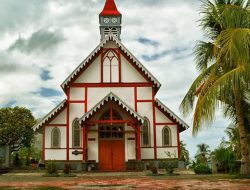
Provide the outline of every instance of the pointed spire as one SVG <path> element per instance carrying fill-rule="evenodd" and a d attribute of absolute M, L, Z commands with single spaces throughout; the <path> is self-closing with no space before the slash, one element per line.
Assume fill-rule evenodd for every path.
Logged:
<path fill-rule="evenodd" d="M 115 5 L 115 0 L 106 0 L 106 2 L 103 10 L 100 14 L 100 16 L 120 16 L 121 14 L 118 10 L 116 4 Z"/>

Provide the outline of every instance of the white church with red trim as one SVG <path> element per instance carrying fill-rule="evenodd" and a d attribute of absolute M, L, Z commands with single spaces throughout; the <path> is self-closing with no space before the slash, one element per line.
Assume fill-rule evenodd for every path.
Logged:
<path fill-rule="evenodd" d="M 119 171 L 141 169 L 150 162 L 169 159 L 176 159 L 180 158 L 180 133 L 187 129 L 188 125 L 159 100 L 156 98 L 156 94 L 160 88 L 161 84 L 125 46 L 120 41 L 122 17 L 115 4 L 114 0 L 107 0 L 103 10 L 99 15 L 101 39 L 100 43 L 94 50 L 68 77 L 61 86 L 68 98 L 63 101 L 40 121 L 33 129 L 42 131 L 43 137 L 43 161 L 54 160 L 59 163 L 69 162 L 73 166 L 77 168 L 82 167 L 86 168 L 90 166 L 97 170 L 104 171 Z"/>

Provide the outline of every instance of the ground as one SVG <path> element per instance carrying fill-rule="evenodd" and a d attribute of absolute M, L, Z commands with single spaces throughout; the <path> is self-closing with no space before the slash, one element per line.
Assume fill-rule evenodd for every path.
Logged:
<path fill-rule="evenodd" d="M 5 174 L 0 176 L 0 190 L 14 190 L 18 189 L 33 190 L 42 190 L 77 189 L 85 190 L 92 189 L 135 189 L 142 190 L 153 189 L 186 190 L 246 190 L 250 189 L 250 179 L 234 179 L 234 176 L 228 175 L 190 175 L 168 176 L 151 176 L 147 173 L 141 172 L 108 173 L 81 173 L 77 174 L 77 177 L 42 177 L 42 173 L 11 173 Z"/>

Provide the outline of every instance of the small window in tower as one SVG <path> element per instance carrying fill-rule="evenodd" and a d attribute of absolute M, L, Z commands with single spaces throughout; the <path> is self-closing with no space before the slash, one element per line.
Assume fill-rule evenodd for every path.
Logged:
<path fill-rule="evenodd" d="M 103 64 L 103 82 L 108 83 L 114 82 L 113 83 L 119 82 L 119 64 L 118 57 L 116 52 L 112 50 L 110 50 L 105 54 Z"/>

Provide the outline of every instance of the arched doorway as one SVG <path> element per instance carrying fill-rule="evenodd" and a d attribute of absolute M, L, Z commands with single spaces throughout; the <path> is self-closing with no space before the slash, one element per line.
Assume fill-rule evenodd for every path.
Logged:
<path fill-rule="evenodd" d="M 124 124 L 114 123 L 116 124 L 110 123 L 105 123 L 103 124 L 99 124 L 98 130 L 99 138 L 99 169 L 101 170 L 114 171 L 118 171 L 125 170 L 125 157 L 124 128 Z M 102 121 L 118 121 L 123 119 L 120 116 L 117 112 L 113 110 L 112 111 L 108 110 L 110 111 L 105 112 L 101 118 Z"/>

